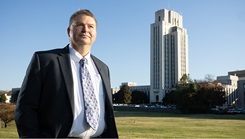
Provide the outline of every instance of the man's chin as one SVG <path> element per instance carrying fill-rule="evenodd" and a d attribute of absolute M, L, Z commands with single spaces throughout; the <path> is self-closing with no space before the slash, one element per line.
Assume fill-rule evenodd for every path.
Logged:
<path fill-rule="evenodd" d="M 92 45 L 91 42 L 83 41 L 77 43 L 80 45 Z"/>
<path fill-rule="evenodd" d="M 80 41 L 80 42 L 85 44 L 90 43 L 91 43 L 91 40 L 87 38 L 82 38 Z"/>

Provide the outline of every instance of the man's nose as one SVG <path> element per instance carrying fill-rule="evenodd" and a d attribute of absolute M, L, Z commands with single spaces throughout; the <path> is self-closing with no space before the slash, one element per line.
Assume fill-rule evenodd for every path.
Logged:
<path fill-rule="evenodd" d="M 82 29 L 82 32 L 87 32 L 88 30 L 88 26 L 86 25 L 84 25 Z"/>

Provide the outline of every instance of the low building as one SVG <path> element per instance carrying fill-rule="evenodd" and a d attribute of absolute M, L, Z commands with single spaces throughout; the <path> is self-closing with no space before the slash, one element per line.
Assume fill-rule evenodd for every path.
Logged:
<path fill-rule="evenodd" d="M 150 94 L 150 85 L 143 85 L 141 86 L 131 86 L 129 87 L 131 92 L 136 91 L 144 92 L 147 96 L 148 98 Z"/>
<path fill-rule="evenodd" d="M 223 105 L 227 106 L 231 106 L 239 108 L 245 108 L 245 70 L 239 70 L 235 71 L 230 71 L 227 76 L 219 76 L 217 77 L 217 81 L 221 83 L 224 86 L 227 98 L 227 102 Z"/>
<path fill-rule="evenodd" d="M 225 104 L 224 103 L 224 107 L 230 107 L 228 106 L 238 107 L 238 100 L 239 100 L 237 88 L 238 88 L 237 82 L 238 84 L 238 77 L 234 75 L 228 75 L 226 76 L 218 76 L 217 79 L 218 82 L 221 83 L 224 88 L 225 93 L 226 93 L 227 100 Z"/>
<path fill-rule="evenodd" d="M 238 70 L 236 71 L 232 71 L 228 72 L 228 75 L 233 75 L 238 77 L 238 84 L 237 82 L 238 86 L 237 90 L 238 94 L 238 99 L 239 97 L 238 101 L 238 104 L 237 104 L 239 108 L 245 108 L 245 70 Z"/>
<path fill-rule="evenodd" d="M 129 86 L 129 87 L 133 86 L 137 86 L 137 83 L 133 82 L 125 82 L 121 83 L 121 84 L 120 88 L 125 85 Z"/>

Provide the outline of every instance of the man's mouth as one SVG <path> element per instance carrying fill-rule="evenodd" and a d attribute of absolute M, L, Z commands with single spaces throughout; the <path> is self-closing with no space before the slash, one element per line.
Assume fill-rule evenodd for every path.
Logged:
<path fill-rule="evenodd" d="M 80 35 L 81 38 L 91 38 L 89 36 L 85 35 Z"/>

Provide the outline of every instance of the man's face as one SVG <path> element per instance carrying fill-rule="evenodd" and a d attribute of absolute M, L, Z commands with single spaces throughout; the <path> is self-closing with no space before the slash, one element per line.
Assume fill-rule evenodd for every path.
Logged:
<path fill-rule="evenodd" d="M 71 44 L 74 45 L 75 45 L 75 47 L 85 46 L 86 45 L 91 47 L 91 46 L 96 39 L 96 34 L 97 34 L 96 30 L 97 24 L 96 26 L 96 21 L 92 17 L 84 15 L 78 15 L 73 21 L 71 25 L 68 29 L 68 35 L 70 39 Z"/>

